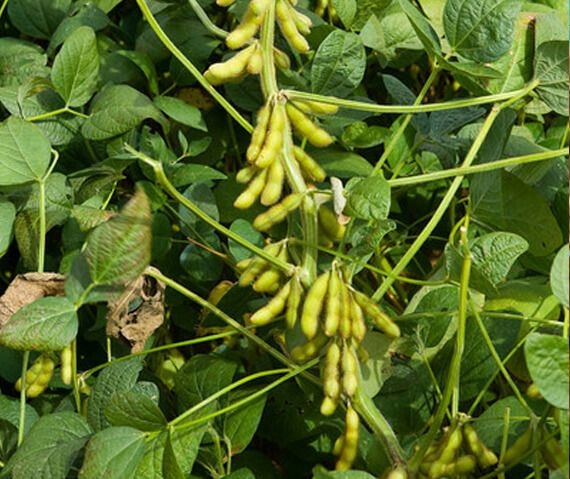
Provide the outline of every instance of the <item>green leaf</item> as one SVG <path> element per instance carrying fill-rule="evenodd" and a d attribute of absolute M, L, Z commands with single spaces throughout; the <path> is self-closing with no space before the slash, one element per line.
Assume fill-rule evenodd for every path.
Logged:
<path fill-rule="evenodd" d="M 556 250 L 562 244 L 562 234 L 557 222 L 543 197 L 534 189 L 524 183 L 511 173 L 504 171 L 494 174 L 476 175 L 471 184 L 471 193 L 473 208 L 473 214 L 478 220 L 502 231 L 509 231 L 525 238 L 529 244 L 529 253 L 535 256 L 544 256 Z"/>
<path fill-rule="evenodd" d="M 507 52 L 512 43 L 516 19 L 521 7 L 521 0 L 483 0 L 479 1 L 467 0 L 449 0 L 445 5 L 443 21 L 447 40 L 455 52 L 468 59 L 478 62 L 486 62 L 495 60 Z"/>
<path fill-rule="evenodd" d="M 215 169 L 205 165 L 197 164 L 176 164 L 171 169 L 168 174 L 172 183 L 176 187 L 186 186 L 191 184 L 205 182 L 213 180 L 222 180 L 227 179 L 227 176 L 223 173 Z"/>
<path fill-rule="evenodd" d="M 218 222 L 220 213 L 216 203 L 216 199 L 212 192 L 210 187 L 205 183 L 196 183 L 187 188 L 184 192 L 183 195 L 202 210 L 206 214 Z M 207 234 L 212 231 L 211 227 L 198 218 L 196 215 L 181 205 L 179 207 L 179 213 L 181 221 L 181 228 L 183 233 L 189 235 L 195 235 L 197 231 L 203 234 Z"/>
<path fill-rule="evenodd" d="M 415 328 L 422 356 L 429 359 L 433 358 L 447 343 L 454 335 L 457 328 L 456 318 L 458 306 L 458 287 L 450 285 L 432 286 L 427 285 L 421 288 L 412 298 L 406 309 L 404 314 L 414 314 L 419 315 Z M 434 317 L 429 316 L 436 312 Z"/>
<path fill-rule="evenodd" d="M 231 411 L 224 416 L 223 423 L 223 437 L 230 441 L 232 454 L 236 454 L 246 449 L 256 432 L 262 416 L 266 401 L 266 396 L 262 396 L 257 399 L 237 409 Z M 244 389 L 236 392 L 230 393 L 228 402 L 232 403 L 244 398 L 255 392 L 255 390 Z"/>
<path fill-rule="evenodd" d="M 184 474 L 178 463 L 174 449 L 172 443 L 171 435 L 170 430 L 166 436 L 166 440 L 163 457 L 162 464 L 162 475 L 164 479 L 185 479 L 186 476 Z"/>
<path fill-rule="evenodd" d="M 65 297 L 58 297 L 48 296 L 36 300 L 18 309 L 0 329 L 0 343 L 10 348 L 19 350 L 56 351 L 63 349 L 76 337 L 78 329 L 78 320 L 75 306 Z"/>
<path fill-rule="evenodd" d="M 498 373 L 499 369 L 476 322 L 469 320 L 465 335 L 466 341 L 461 363 L 460 396 L 462 401 L 468 401 L 476 397 L 488 380 Z M 492 343 L 500 358 L 504 358 L 512 349 L 516 342 L 521 325 L 521 321 L 492 317 L 483 317 L 483 324 Z"/>
<path fill-rule="evenodd" d="M 538 46 L 536 51 L 534 68 L 535 78 L 539 80 L 539 84 L 536 91 L 540 98 L 553 110 L 557 113 L 567 117 L 569 108 L 568 86 L 569 62 L 568 41 L 551 41 L 543 43 Z"/>
<path fill-rule="evenodd" d="M 366 53 L 361 40 L 356 34 L 339 30 L 333 30 L 319 46 L 314 56 L 311 71 L 311 84 L 312 92 L 324 95 L 344 96 L 353 91 L 360 83 L 363 77 L 366 66 Z"/>
<path fill-rule="evenodd" d="M 191 472 L 199 450 L 200 444 L 207 428 L 207 424 L 197 427 L 176 429 L 162 432 L 158 436 L 148 443 L 143 457 L 136 472 L 136 479 L 164 479 L 165 470 L 175 457 L 178 466 L 186 478 Z M 166 453 L 167 440 L 169 440 L 174 454 Z"/>
<path fill-rule="evenodd" d="M 357 9 L 357 4 L 356 0 L 332 0 L 332 5 L 343 24 L 348 30 L 350 28 L 355 17 Z"/>
<path fill-rule="evenodd" d="M 508 52 L 491 65 L 497 70 L 501 72 L 501 77 L 496 79 L 491 79 L 487 85 L 487 89 L 493 93 L 498 93 L 515 90 L 521 88 L 531 79 L 533 70 L 532 62 L 534 46 L 533 45 L 533 33 L 532 16 L 524 13 L 519 15 L 515 27 L 513 41 Z"/>
<path fill-rule="evenodd" d="M 559 336 L 537 333 L 532 333 L 525 342 L 524 349 L 527 365 L 532 379 L 545 399 L 555 407 L 568 410 L 569 406 L 569 367 L 568 344 L 567 339 Z"/>
<path fill-rule="evenodd" d="M 0 199 L 0 259 L 6 253 L 12 241 L 14 227 L 14 223 L 16 215 L 16 208 L 12 203 L 3 199 Z"/>
<path fill-rule="evenodd" d="M 411 4 L 409 0 L 399 0 L 400 7 L 407 16 L 418 37 L 432 58 L 436 55 L 441 56 L 441 46 L 439 38 L 429 21 L 420 13 L 418 9 Z"/>
<path fill-rule="evenodd" d="M 187 103 L 180 99 L 174 97 L 164 96 L 158 96 L 154 98 L 154 104 L 165 114 L 179 123 L 189 126 L 195 129 L 207 132 L 208 131 L 207 126 L 203 118 L 200 110 L 196 107 Z"/>
<path fill-rule="evenodd" d="M 167 423 L 166 418 L 157 404 L 158 400 L 158 390 L 154 384 L 150 383 L 154 386 L 155 392 L 154 398 L 148 395 L 144 389 L 139 386 L 143 383 L 137 383 L 133 388 L 127 391 L 118 391 L 112 395 L 104 411 L 107 420 L 114 426 L 127 426 L 135 428 L 142 431 L 154 431 L 162 429 Z"/>
<path fill-rule="evenodd" d="M 252 223 L 244 219 L 240 218 L 231 223 L 230 230 L 251 243 L 259 247 L 263 247 L 264 241 L 263 235 L 253 227 Z M 229 250 L 236 262 L 238 262 L 244 259 L 248 258 L 252 255 L 250 250 L 230 239 L 229 238 L 228 243 Z"/>
<path fill-rule="evenodd" d="M 23 85 L 19 87 L 10 87 L 0 88 L 0 100 L 8 111 L 14 116 L 18 118 L 27 118 L 33 116 L 45 114 L 64 107 L 63 99 L 53 90 L 44 90 L 32 96 L 22 96 L 22 91 L 27 88 Z M 69 114 L 61 114 L 56 117 L 51 117 L 34 123 L 41 131 L 53 146 L 61 145 L 69 143 L 79 132 L 80 126 L 83 120 L 76 116 Z"/>
<path fill-rule="evenodd" d="M 65 17 L 72 3 L 72 0 L 11 0 L 8 4 L 8 14 L 11 21 L 19 31 L 34 38 L 49 39 L 59 24 Z"/>
<path fill-rule="evenodd" d="M 569 261 L 570 253 L 568 245 L 565 245 L 559 250 L 554 259 L 550 273 L 550 283 L 552 291 L 557 298 L 565 307 L 569 308 L 569 298 L 570 294 L 569 289 Z"/>
<path fill-rule="evenodd" d="M 0 394 L 0 419 L 5 420 L 17 428 L 19 427 L 20 404 L 19 400 L 5 396 Z M 25 415 L 24 432 L 27 434 L 31 427 L 39 418 L 37 411 L 30 405 L 26 403 L 25 410 Z"/>
<path fill-rule="evenodd" d="M 92 2 L 82 4 L 61 22 L 51 37 L 47 51 L 51 55 L 57 47 L 63 43 L 74 31 L 83 26 L 89 27 L 95 31 L 99 31 L 110 25 L 111 22 L 104 12 Z"/>
<path fill-rule="evenodd" d="M 335 176 L 341 178 L 350 178 L 356 176 L 366 177 L 372 173 L 373 169 L 372 165 L 363 157 L 355 153 L 328 148 L 325 150 L 316 150 L 310 152 L 311 156 L 324 168 L 328 176 Z"/>
<path fill-rule="evenodd" d="M 139 276 L 150 262 L 151 246 L 151 220 L 150 205 L 146 195 L 140 188 L 117 216 L 97 227 L 89 237 L 85 253 L 90 269 L 93 282 L 97 284 L 114 284 L 125 283 Z"/>
<path fill-rule="evenodd" d="M 84 418 L 75 412 L 53 412 L 40 418 L 32 427 L 26 436 L 23 443 L 10 459 L 3 472 L 10 472 L 13 479 L 47 478 L 52 479 L 65 479 L 69 476 L 72 465 L 79 455 L 81 450 L 91 434 L 91 431 Z"/>
<path fill-rule="evenodd" d="M 185 410 L 196 404 L 231 383 L 237 368 L 237 363 L 222 358 L 210 355 L 194 355 L 178 372 L 175 379 L 175 388 L 180 410 Z M 216 409 L 217 400 L 200 410 L 193 416 L 194 418 L 202 416 Z"/>
<path fill-rule="evenodd" d="M 18 185 L 32 181 L 39 181 L 47 170 L 51 157 L 51 146 L 48 140 L 36 125 L 14 117 L 10 117 L 0 125 L 0 186 Z"/>
<path fill-rule="evenodd" d="M 145 450 L 145 433 L 131 427 L 111 427 L 95 434 L 88 443 L 85 453 L 85 459 L 79 474 L 79 479 L 99 479 L 103 478 L 110 479 L 134 479 L 136 470 Z"/>
<path fill-rule="evenodd" d="M 136 127 L 144 120 L 148 118 L 161 122 L 163 118 L 160 112 L 148 97 L 128 85 L 112 85 L 103 90 L 94 100 L 90 115 L 84 123 L 81 130 L 85 138 L 92 140 L 103 140 L 126 133 Z"/>
<path fill-rule="evenodd" d="M 90 27 L 82 26 L 75 30 L 65 41 L 61 49 L 54 59 L 51 76 L 55 88 L 65 101 L 67 106 L 76 107 L 84 105 L 96 91 L 99 67 L 99 57 L 95 33 Z"/>
<path fill-rule="evenodd" d="M 382 177 L 377 175 L 369 178 L 361 179 L 355 178 L 347 183 L 345 193 L 347 197 L 347 203 L 344 211 L 347 215 L 367 220 L 373 219 L 378 220 L 386 219 L 389 213 L 391 200 L 389 183 Z"/>
<path fill-rule="evenodd" d="M 394 3 L 392 8 L 388 9 L 385 15 L 379 17 L 372 15 L 360 32 L 360 37 L 364 45 L 376 51 L 379 57 L 382 66 L 389 64 L 395 66 L 403 66 L 412 62 L 415 57 L 406 52 L 411 50 L 420 51 L 423 46 L 418 37 L 407 16 L 399 7 L 399 3 Z"/>
<path fill-rule="evenodd" d="M 106 368 L 100 373 L 94 386 L 93 386 L 87 410 L 87 420 L 94 430 L 99 431 L 110 425 L 104 413 L 114 394 L 128 391 L 133 388 L 136 383 L 139 374 L 143 366 L 141 357 L 134 357 L 122 362 L 112 364 Z"/>
<path fill-rule="evenodd" d="M 470 247 L 470 253 L 472 260 L 472 268 L 470 282 L 470 286 L 484 293 L 491 293 L 495 287 L 506 280 L 508 274 L 516 260 L 528 249 L 528 244 L 525 239 L 516 234 L 504 232 L 494 232 L 482 236 L 474 240 Z M 447 266 L 450 277 L 458 282 L 460 278 L 463 258 L 463 252 L 447 244 L 446 253 Z"/>
<path fill-rule="evenodd" d="M 46 65 L 47 61 L 47 57 L 44 51 L 38 46 L 24 40 L 8 37 L 0 38 L 0 87 L 13 85 L 16 86 L 22 85 L 27 79 L 35 77 L 45 77 L 49 74 L 49 70 Z"/>
<path fill-rule="evenodd" d="M 390 131 L 388 128 L 374 125 L 370 126 L 362 121 L 357 121 L 346 127 L 341 138 L 343 143 L 348 147 L 357 148 L 370 148 L 382 144 L 389 135 Z"/>
<path fill-rule="evenodd" d="M 187 245 L 182 252 L 180 256 L 180 264 L 193 281 L 199 284 L 210 283 L 218 280 L 222 273 L 224 266 L 224 260 L 218 255 L 211 252 L 214 251 L 221 251 L 222 247 L 218 236 L 214 233 L 209 233 L 205 239 L 208 249 L 194 243 Z"/>
<path fill-rule="evenodd" d="M 494 403 L 486 410 L 482 413 L 474 425 L 481 440 L 491 449 L 498 453 L 501 449 L 501 444 L 505 429 L 506 416 L 507 410 L 509 411 L 508 432 L 508 444 L 512 444 L 529 426 L 528 415 L 528 410 L 513 396 L 509 396 Z"/>

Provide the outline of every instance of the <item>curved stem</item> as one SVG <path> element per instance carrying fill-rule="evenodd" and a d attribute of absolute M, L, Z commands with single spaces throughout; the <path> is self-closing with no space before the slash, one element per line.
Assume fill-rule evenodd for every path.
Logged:
<path fill-rule="evenodd" d="M 468 302 L 469 284 L 472 260 L 467 244 L 468 217 L 465 217 L 465 222 L 460 229 L 461 243 L 463 251 L 463 260 L 460 280 L 457 328 L 455 339 L 455 346 L 441 399 L 428 432 L 423 438 L 418 449 L 409 463 L 410 470 L 415 471 L 419 466 L 429 446 L 433 441 L 441 428 L 448 407 L 451 402 L 451 414 L 452 420 L 458 417 L 459 409 L 459 394 L 461 361 L 465 344 L 465 336 L 468 308 Z"/>
<path fill-rule="evenodd" d="M 222 396 L 243 385 L 260 378 L 289 372 L 289 369 L 285 368 L 261 371 L 245 377 L 233 382 L 229 385 L 217 391 L 206 398 L 185 411 L 181 414 L 169 422 L 168 426 L 173 427 L 187 419 L 190 416 Z"/>
<path fill-rule="evenodd" d="M 144 0 L 137 0 L 137 3 L 144 17 L 148 22 L 151 28 L 165 47 L 172 53 L 193 76 L 198 82 L 246 131 L 250 132 L 254 131 L 251 125 L 212 85 L 211 86 L 197 68 L 193 64 L 176 46 L 171 40 L 159 24 Z"/>
<path fill-rule="evenodd" d="M 452 201 L 463 180 L 464 176 L 460 175 L 455 177 L 443 198 L 440 204 L 429 221 L 413 243 L 395 266 L 390 276 L 386 278 L 380 286 L 375 292 L 372 298 L 377 301 L 389 290 L 397 275 L 399 275 L 414 257 L 419 250 L 434 230 L 448 208 Z M 470 149 L 467 154 L 461 168 L 469 167 L 475 159 L 477 154 L 501 110 L 529 94 L 538 85 L 538 81 L 533 81 L 526 86 L 523 90 L 519 90 L 518 95 L 512 97 L 500 105 L 494 105 L 484 122 L 479 133 L 473 142 Z"/>
<path fill-rule="evenodd" d="M 160 162 L 136 150 L 126 143 L 124 148 L 130 153 L 145 163 L 152 167 L 156 176 L 156 180 L 173 198 L 203 221 L 221 233 L 265 260 L 288 275 L 294 274 L 294 266 L 278 258 L 273 256 L 222 225 L 202 211 L 199 207 L 181 194 L 172 184 L 166 176 Z"/>
<path fill-rule="evenodd" d="M 224 30 L 220 28 L 213 23 L 205 12 L 200 5 L 197 0 L 188 0 L 189 4 L 200 21 L 207 30 L 215 36 L 225 39 L 229 33 Z"/>
<path fill-rule="evenodd" d="M 520 98 L 521 94 L 526 95 L 529 91 L 527 86 L 523 88 L 509 92 L 451 101 L 439 103 L 408 105 L 381 105 L 377 104 L 344 99 L 331 96 L 327 96 L 293 90 L 284 90 L 283 93 L 289 98 L 293 100 L 310 100 L 339 106 L 360 111 L 366 111 L 381 114 L 402 114 L 423 113 L 475 106 L 501 102 L 514 98 Z"/>
<path fill-rule="evenodd" d="M 413 117 L 413 114 L 408 113 L 404 118 L 401 124 L 391 137 L 389 143 L 385 145 L 383 153 L 375 165 L 371 174 L 378 174 L 381 170 L 381 169 L 392 153 Z M 422 89 L 414 101 L 414 106 L 420 105 L 429 90 L 436 79 L 441 69 L 436 65 L 432 70 Z"/>
<path fill-rule="evenodd" d="M 363 391 L 362 386 L 359 386 L 352 400 L 351 404 L 358 413 L 373 431 L 375 435 L 384 446 L 386 451 L 394 464 L 401 464 L 405 463 L 404 454 L 396 435 L 388 422 L 376 406 L 371 398 Z"/>
<path fill-rule="evenodd" d="M 503 159 L 488 163 L 484 163 L 471 166 L 463 166 L 425 174 L 395 179 L 386 180 L 391 187 L 395 187 L 408 186 L 453 177 L 460 175 L 464 176 L 523 164 L 527 163 L 543 161 L 567 155 L 569 154 L 569 148 L 562 148 L 560 149 Z"/>
<path fill-rule="evenodd" d="M 177 291 L 187 298 L 213 313 L 225 322 L 229 326 L 236 330 L 251 341 L 283 364 L 292 369 L 297 368 L 295 363 L 271 346 L 253 332 L 248 329 L 229 316 L 224 312 L 195 293 L 186 288 L 172 279 L 153 269 L 149 269 L 146 274 L 164 283 L 169 287 Z M 311 375 L 307 376 L 310 380 L 319 384 L 319 381 Z"/>

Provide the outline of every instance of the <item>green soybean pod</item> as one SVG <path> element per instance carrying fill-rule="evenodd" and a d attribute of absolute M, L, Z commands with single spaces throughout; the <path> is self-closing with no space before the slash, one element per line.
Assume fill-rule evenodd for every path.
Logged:
<path fill-rule="evenodd" d="M 277 102 L 273 108 L 269 122 L 268 129 L 263 145 L 255 161 L 255 165 L 261 168 L 266 168 L 278 159 L 282 149 L 284 138 L 286 123 L 286 114 L 283 104 Z"/>
<path fill-rule="evenodd" d="M 256 125 L 252 134 L 249 146 L 246 152 L 246 157 L 249 163 L 254 163 L 262 148 L 267 132 L 272 109 L 269 102 L 266 102 L 259 110 L 256 117 Z"/>
<path fill-rule="evenodd" d="M 291 279 L 291 289 L 290 294 L 288 298 L 287 307 L 285 318 L 286 324 L 289 329 L 292 329 L 296 324 L 303 293 L 303 289 L 300 280 L 297 274 Z"/>
<path fill-rule="evenodd" d="M 250 323 L 257 326 L 262 326 L 268 324 L 273 320 L 284 310 L 290 290 L 291 285 L 288 281 L 279 291 L 267 304 L 255 312 L 249 319 Z"/>
<path fill-rule="evenodd" d="M 299 134 L 307 138 L 308 141 L 313 145 L 317 147 L 326 147 L 333 143 L 333 138 L 323 129 L 317 126 L 310 118 L 297 108 L 289 101 L 286 105 L 286 111 L 292 126 Z"/>
<path fill-rule="evenodd" d="M 261 170 L 250 182 L 245 190 L 238 196 L 234 202 L 234 207 L 241 209 L 247 209 L 251 207 L 260 195 L 265 187 L 267 174 L 267 170 Z"/>
<path fill-rule="evenodd" d="M 308 291 L 304 302 L 300 322 L 301 329 L 303 333 L 309 340 L 315 337 L 319 329 L 319 320 L 327 290 L 331 272 L 327 271 L 319 276 L 311 286 Z"/>
<path fill-rule="evenodd" d="M 295 157 L 305 177 L 315 181 L 322 182 L 326 177 L 326 173 L 324 169 L 309 155 L 301 148 L 297 146 L 294 146 L 293 151 Z"/>
<path fill-rule="evenodd" d="M 303 194 L 299 193 L 291 193 L 280 202 L 271 207 L 265 212 L 260 214 L 254 219 L 253 226 L 260 231 L 267 231 L 273 226 L 284 220 L 290 212 L 296 209 L 301 203 L 303 199 Z"/>
<path fill-rule="evenodd" d="M 331 337 L 336 335 L 340 323 L 341 307 L 341 289 L 343 285 L 338 271 L 333 267 L 328 284 L 328 289 L 326 297 L 326 308 L 323 328 L 325 335 Z"/>

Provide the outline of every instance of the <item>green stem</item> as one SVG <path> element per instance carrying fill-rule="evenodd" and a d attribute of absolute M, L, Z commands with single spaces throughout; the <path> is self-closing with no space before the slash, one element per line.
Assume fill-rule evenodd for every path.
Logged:
<path fill-rule="evenodd" d="M 267 370 L 256 373 L 242 378 L 219 390 L 185 411 L 168 423 L 168 427 L 174 427 L 178 424 L 186 420 L 190 416 L 197 412 L 220 397 L 227 394 L 231 391 L 247 383 L 258 379 L 264 377 L 279 374 L 288 373 L 290 369 L 282 368 L 281 369 Z"/>
<path fill-rule="evenodd" d="M 210 335 L 173 343 L 166 344 L 161 346 L 154 347 L 114 359 L 110 361 L 100 364 L 82 373 L 81 376 L 84 380 L 91 376 L 97 372 L 110 366 L 130 359 L 134 357 L 147 355 L 176 348 L 191 346 L 198 344 L 215 341 L 239 334 L 239 331 L 232 330 Z"/>
<path fill-rule="evenodd" d="M 229 33 L 212 23 L 209 17 L 198 2 L 197 0 L 188 0 L 189 4 L 200 21 L 207 30 L 215 36 L 216 36 L 224 40 L 227 36 Z"/>
<path fill-rule="evenodd" d="M 188 58 L 178 49 L 159 24 L 144 0 L 137 0 L 137 3 L 144 17 L 147 21 L 155 34 L 161 42 L 172 54 L 194 77 L 198 82 L 236 121 L 241 126 L 247 131 L 251 133 L 253 128 L 249 122 L 210 84 Z"/>
<path fill-rule="evenodd" d="M 469 225 L 469 218 L 467 215 L 463 225 L 460 229 L 460 239 L 463 252 L 463 257 L 462 268 L 460 278 L 457 325 L 455 349 L 451 363 L 446 386 L 450 384 L 452 391 L 452 395 L 451 414 L 452 418 L 457 418 L 459 413 L 460 387 L 460 380 L 461 358 L 462 360 L 465 344 L 465 337 L 468 311 L 469 285 L 472 262 L 471 252 L 469 250 L 467 233 Z M 444 413 L 447 408 L 447 404 L 443 404 L 446 399 L 446 389 L 444 389 L 444 393 L 440 407 L 443 407 Z M 443 420 L 443 414 L 440 419 Z M 441 427 L 441 421 L 439 426 Z"/>
<path fill-rule="evenodd" d="M 20 446 L 23 442 L 25 431 L 26 405 L 26 374 L 28 367 L 29 363 L 30 351 L 24 351 L 22 358 L 21 383 L 21 387 L 19 403 L 19 415 L 18 432 L 17 445 Z"/>
<path fill-rule="evenodd" d="M 400 274 L 413 258 L 434 230 L 454 198 L 457 191 L 461 185 L 464 177 L 463 174 L 455 177 L 443 198 L 440 204 L 427 224 L 400 260 L 394 267 L 392 273 L 383 282 L 373 295 L 373 300 L 378 301 L 387 292 L 392 284 L 395 280 L 396 276 Z M 527 85 L 525 89 L 519 90 L 519 94 L 510 98 L 510 100 L 500 105 L 493 106 L 489 114 L 482 125 L 481 130 L 473 142 L 470 149 L 467 154 L 461 168 L 469 167 L 475 159 L 477 154 L 489 132 L 496 118 L 502 109 L 530 93 L 539 83 L 535 81 Z"/>
<path fill-rule="evenodd" d="M 166 176 L 160 162 L 136 150 L 129 145 L 125 143 L 125 149 L 139 159 L 153 168 L 157 181 L 173 198 L 203 221 L 227 237 L 264 259 L 272 265 L 290 276 L 294 273 L 294 267 L 290 264 L 280 259 L 269 254 L 262 249 L 254 245 L 239 235 L 225 227 L 202 211 L 199 207 L 181 194 L 172 184 Z"/>
<path fill-rule="evenodd" d="M 46 120 L 59 115 L 67 113 L 77 116 L 84 119 L 88 118 L 89 116 L 83 113 L 71 109 L 66 106 L 61 108 L 33 116 L 27 117 L 26 116 L 25 120 L 31 122 L 36 122 Z"/>
<path fill-rule="evenodd" d="M 40 180 L 38 184 L 39 192 L 38 203 L 39 201 L 39 221 L 38 244 L 38 272 L 43 272 L 45 263 L 46 237 L 47 222 L 46 219 L 46 193 L 45 189 L 47 176 Z"/>
<path fill-rule="evenodd" d="M 477 310 L 472 301 L 471 302 L 471 307 L 475 320 L 487 346 L 498 368 L 509 385 L 514 395 L 525 409 L 526 409 L 529 415 L 533 415 L 533 411 L 526 401 L 504 365 L 504 364 L 496 350 L 482 320 L 480 315 Z"/>
<path fill-rule="evenodd" d="M 431 423 L 429 430 L 422 440 L 419 448 L 409 462 L 410 471 L 416 471 L 429 446 L 433 441 L 440 430 L 448 408 L 451 402 L 451 414 L 452 420 L 458 417 L 459 409 L 459 394 L 461 361 L 465 344 L 465 335 L 468 311 L 468 302 L 469 284 L 472 260 L 467 243 L 468 216 L 460 230 L 461 243 L 463 251 L 463 260 L 460 280 L 458 310 L 457 329 L 455 339 L 455 346 L 441 400 Z"/>
<path fill-rule="evenodd" d="M 275 28 L 275 1 L 270 1 L 267 8 L 261 28 L 260 37 L 262 57 L 262 70 L 260 76 L 262 90 L 266 100 L 278 93 L 278 86 L 276 78 L 276 74 L 273 49 Z"/>
<path fill-rule="evenodd" d="M 375 165 L 371 175 L 378 174 L 381 170 L 381 169 L 392 153 L 413 117 L 413 114 L 408 113 L 404 118 L 401 124 L 391 137 L 389 143 L 385 145 L 384 150 L 380 158 Z M 432 70 L 422 89 L 416 98 L 413 106 L 417 106 L 421 104 L 429 89 L 436 79 L 441 69 L 436 65 Z"/>
<path fill-rule="evenodd" d="M 405 462 L 404 453 L 396 436 L 391 426 L 374 403 L 372 399 L 368 396 L 360 385 L 357 389 L 351 403 L 354 408 L 367 424 L 373 430 L 374 434 L 383 445 L 386 451 L 394 464 L 402 464 Z"/>
<path fill-rule="evenodd" d="M 293 378 L 298 375 L 305 375 L 307 370 L 318 363 L 319 359 L 318 358 L 299 366 L 297 366 L 288 373 L 252 394 L 245 397 L 235 402 L 224 408 L 218 410 L 214 412 L 191 421 L 185 422 L 179 425 L 178 430 L 194 427 L 202 423 L 207 422 L 215 418 L 240 407 L 259 398 L 278 386 L 279 385 Z"/>
<path fill-rule="evenodd" d="M 74 339 L 71 344 L 72 358 L 72 377 L 73 393 L 76 406 L 76 410 L 79 412 L 81 409 L 81 398 L 79 389 L 79 385 L 77 371 L 77 341 L 78 340 Z"/>
<path fill-rule="evenodd" d="M 554 150 L 498 160 L 494 162 L 480 164 L 467 167 L 463 166 L 425 174 L 394 179 L 387 180 L 391 187 L 397 187 L 415 185 L 461 175 L 463 176 L 505 168 L 522 164 L 543 161 L 563 156 L 569 154 L 569 148 L 563 148 Z"/>
<path fill-rule="evenodd" d="M 369 103 L 310 93 L 293 90 L 283 90 L 284 95 L 293 100 L 309 100 L 332 104 L 342 107 L 362 111 L 366 111 L 381 114 L 391 113 L 396 114 L 402 114 L 423 113 L 475 106 L 502 102 L 514 98 L 519 98 L 523 95 L 528 94 L 528 87 L 509 92 L 451 101 L 439 103 L 406 105 L 380 105 L 373 103 Z"/>
<path fill-rule="evenodd" d="M 6 7 L 8 3 L 8 0 L 3 0 L 2 4 L 0 6 L 0 18 L 1 18 Z"/>
<path fill-rule="evenodd" d="M 229 316 L 224 312 L 195 293 L 189 290 L 169 277 L 165 276 L 154 269 L 150 269 L 145 273 L 157 280 L 163 282 L 170 287 L 197 304 L 210 311 L 224 321 L 228 325 L 240 333 L 262 349 L 271 355 L 281 363 L 292 369 L 298 367 L 295 363 L 267 343 L 253 332 L 248 329 Z M 308 378 L 319 385 L 319 381 L 312 377 Z"/>

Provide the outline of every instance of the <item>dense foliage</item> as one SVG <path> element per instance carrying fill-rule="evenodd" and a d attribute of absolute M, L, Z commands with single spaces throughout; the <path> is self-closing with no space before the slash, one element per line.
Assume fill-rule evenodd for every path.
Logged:
<path fill-rule="evenodd" d="M 89 479 L 111 478 L 352 479 L 568 477 L 568 77 L 568 4 L 563 0 L 0 0 L 0 264 L 3 284 L 0 299 L 0 478 Z"/>

